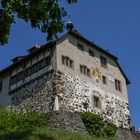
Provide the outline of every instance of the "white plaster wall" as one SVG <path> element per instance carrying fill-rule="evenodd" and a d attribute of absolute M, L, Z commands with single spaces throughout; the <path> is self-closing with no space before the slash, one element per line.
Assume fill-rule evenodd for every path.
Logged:
<path fill-rule="evenodd" d="M 107 92 L 111 92 L 111 93 L 116 95 L 127 100 L 128 100 L 127 94 L 127 90 L 126 83 L 125 79 L 117 66 L 114 60 L 104 54 L 103 54 L 97 50 L 86 44 L 82 41 L 76 39 L 71 36 L 69 36 L 68 39 L 67 39 L 62 42 L 57 44 L 56 48 L 57 56 L 57 69 L 65 73 L 72 74 L 70 75 L 81 77 L 82 79 L 97 85 Z M 101 80 L 100 83 L 97 84 L 93 75 L 91 78 L 85 76 L 80 73 L 80 69 L 79 65 L 81 64 L 85 65 L 92 70 L 94 68 L 99 68 L 99 69 L 102 74 L 103 75 L 107 77 L 107 85 L 104 85 Z M 70 57 L 73 61 L 74 59 L 74 70 L 66 67 L 67 66 L 62 65 L 62 55 Z M 115 87 L 115 83 L 112 83 L 109 79 L 109 75 L 111 75 L 115 78 L 121 81 L 122 87 L 122 92 L 116 91 Z M 100 55 L 102 55 L 106 57 L 108 62 L 107 67 L 108 68 L 103 68 L 101 65 L 100 59 Z M 88 52 L 88 50 L 89 48 L 94 50 L 96 56 L 94 57 L 90 56 Z M 83 44 L 85 51 L 82 51 L 77 48 L 77 43 Z"/>
<path fill-rule="evenodd" d="M 11 104 L 11 98 L 8 93 L 9 89 L 9 82 L 10 78 L 9 74 L 4 74 L 6 75 L 3 75 L 0 79 L 2 82 L 3 83 L 2 90 L 0 93 L 0 105 L 5 106 L 6 106 Z"/>

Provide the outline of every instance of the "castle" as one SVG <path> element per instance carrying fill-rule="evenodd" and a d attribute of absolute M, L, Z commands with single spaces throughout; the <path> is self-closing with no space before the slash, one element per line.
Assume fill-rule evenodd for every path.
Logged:
<path fill-rule="evenodd" d="M 107 120 L 110 120 L 118 126 L 125 128 L 130 128 L 130 116 L 128 104 L 127 85 L 130 84 L 128 79 L 118 62 L 118 58 L 113 55 L 109 52 L 101 48 L 88 40 L 84 37 L 77 31 L 73 27 L 72 23 L 69 22 L 67 25 L 68 31 L 66 34 L 52 42 L 49 43 L 42 46 L 37 45 L 28 50 L 29 54 L 25 56 L 20 56 L 16 57 L 12 60 L 13 64 L 3 70 L 0 71 L 0 105 L 5 106 L 11 105 L 15 110 L 33 109 L 32 110 L 47 112 L 55 110 L 66 110 L 74 112 L 84 111 L 88 111 L 100 114 Z"/>

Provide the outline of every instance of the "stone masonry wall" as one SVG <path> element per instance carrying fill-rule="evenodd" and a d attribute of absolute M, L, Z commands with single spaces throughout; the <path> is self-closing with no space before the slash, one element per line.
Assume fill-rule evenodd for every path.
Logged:
<path fill-rule="evenodd" d="M 27 110 L 40 111 L 47 112 L 52 111 L 54 104 L 55 92 L 54 94 L 53 87 L 53 75 L 51 74 L 47 75 L 46 75 L 30 83 L 16 91 L 11 94 L 12 98 L 12 109 L 16 111 L 23 110 L 21 111 Z"/>
<path fill-rule="evenodd" d="M 99 114 L 100 114 L 105 118 L 103 119 L 111 121 L 114 123 L 118 126 L 121 126 L 125 128 L 129 128 L 129 123 L 128 121 L 130 117 L 128 105 L 128 102 L 113 94 L 109 93 L 107 93 L 100 88 L 100 87 L 84 81 L 78 77 L 75 76 L 75 77 L 68 74 L 66 74 L 60 73 L 62 74 L 57 74 L 58 79 L 56 81 L 57 85 L 58 94 L 60 105 L 60 109 L 74 111 L 72 112 L 82 111 L 86 111 L 86 110 L 83 104 L 86 102 L 89 106 L 88 105 L 87 111 L 93 112 Z M 101 108 L 95 108 L 93 105 L 93 97 L 94 95 L 100 98 L 101 100 Z M 61 84 L 62 85 L 58 84 L 62 81 L 63 85 Z M 59 83 L 57 83 L 58 80 Z"/>
<path fill-rule="evenodd" d="M 129 122 L 128 122 L 130 115 L 129 113 L 128 102 L 118 96 L 111 93 L 107 93 L 104 91 L 98 86 L 82 80 L 81 78 L 75 76 L 75 77 L 68 74 L 60 73 L 62 72 L 59 72 L 48 75 L 46 75 L 35 81 L 23 87 L 19 90 L 15 92 L 11 95 L 13 99 L 13 103 L 12 108 L 15 110 L 26 110 L 31 109 L 37 111 L 49 112 L 53 110 L 55 105 L 56 110 L 65 110 L 73 112 L 85 111 L 95 112 L 94 113 L 100 114 L 105 118 L 103 119 L 111 121 L 114 123 L 118 126 L 122 126 L 124 128 L 129 128 Z M 94 107 L 93 97 L 94 95 L 100 98 L 101 102 L 101 107 L 99 108 Z M 84 103 L 88 103 L 88 107 L 86 111 L 84 105 Z"/>
<path fill-rule="evenodd" d="M 67 111 L 63 111 L 64 110 L 60 111 L 56 111 L 50 112 L 46 114 L 46 118 L 48 122 L 48 127 L 58 129 L 63 129 L 68 130 L 73 132 L 73 131 L 82 133 L 83 134 L 88 134 L 88 131 L 86 129 L 86 127 L 85 127 L 80 115 L 78 113 L 74 113 Z"/>

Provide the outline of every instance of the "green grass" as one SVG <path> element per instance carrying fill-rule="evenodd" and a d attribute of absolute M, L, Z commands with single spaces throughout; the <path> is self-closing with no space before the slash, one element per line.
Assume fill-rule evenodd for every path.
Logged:
<path fill-rule="evenodd" d="M 114 140 L 110 138 L 97 138 L 87 135 L 82 135 L 79 133 L 59 130 L 47 128 L 47 121 L 44 113 L 30 112 L 22 113 L 24 112 L 15 112 L 9 111 L 9 110 L 4 108 L 0 108 L 0 140 Z M 97 131 L 97 127 L 93 130 Z M 87 120 L 88 124 L 91 124 L 90 120 L 89 123 Z M 94 124 L 93 125 L 94 127 Z M 110 129 L 109 130 L 110 132 Z"/>
<path fill-rule="evenodd" d="M 44 128 L 40 129 L 36 129 L 36 131 L 34 131 L 34 135 L 40 136 L 44 136 L 46 135 L 50 137 L 53 137 L 54 139 L 55 140 L 114 140 L 110 138 L 111 139 L 107 138 L 96 138 L 91 136 L 85 135 L 81 135 L 81 134 L 77 132 L 72 132 L 59 130 L 49 129 Z M 36 140 L 38 140 L 37 138 Z"/>
<path fill-rule="evenodd" d="M 11 133 L 3 136 L 0 136 L 0 140 L 115 140 L 112 138 L 96 138 L 91 136 L 85 135 L 81 135 L 81 134 L 76 132 L 72 132 L 61 130 L 52 129 L 46 128 L 37 128 L 32 131 L 30 130 L 26 130 L 24 131 Z"/>

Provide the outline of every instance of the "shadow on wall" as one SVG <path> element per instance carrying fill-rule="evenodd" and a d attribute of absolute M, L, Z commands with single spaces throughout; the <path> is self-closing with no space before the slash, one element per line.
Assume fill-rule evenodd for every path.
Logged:
<path fill-rule="evenodd" d="M 54 105 L 55 91 L 54 93 L 53 82 L 53 74 L 48 74 L 50 75 L 45 75 L 34 81 L 33 81 L 11 94 L 13 100 L 12 101 L 12 108 L 14 111 L 23 110 L 27 110 L 40 111 L 47 112 L 52 111 Z"/>

